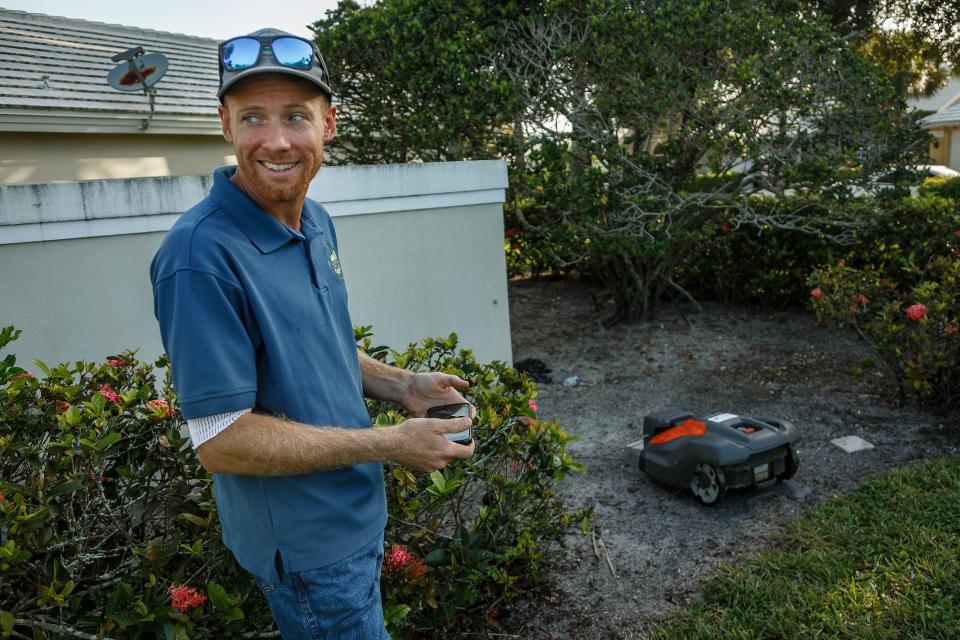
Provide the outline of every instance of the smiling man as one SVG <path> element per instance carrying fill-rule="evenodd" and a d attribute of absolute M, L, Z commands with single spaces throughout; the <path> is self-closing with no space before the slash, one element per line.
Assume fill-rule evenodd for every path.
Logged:
<path fill-rule="evenodd" d="M 474 446 L 451 443 L 444 435 L 467 429 L 469 419 L 441 420 L 423 418 L 429 407 L 459 402 L 468 383 L 453 375 L 402 371 L 370 359 L 356 350 L 334 225 L 322 205 L 306 198 L 307 187 L 321 166 L 324 145 L 334 137 L 336 113 L 324 60 L 312 42 L 270 28 L 223 42 L 219 47 L 221 118 L 224 136 L 235 148 L 238 166 L 217 169 L 209 196 L 184 214 L 166 236 L 151 265 L 155 312 L 172 368 L 180 406 L 202 465 L 212 473 L 224 540 L 242 566 L 254 575 L 285 638 L 387 638 L 380 601 L 379 580 L 386 512 L 381 461 L 389 460 L 424 471 L 442 468 L 453 459 L 471 457 Z M 396 401 L 413 417 L 393 427 L 372 430 L 363 395 Z"/>

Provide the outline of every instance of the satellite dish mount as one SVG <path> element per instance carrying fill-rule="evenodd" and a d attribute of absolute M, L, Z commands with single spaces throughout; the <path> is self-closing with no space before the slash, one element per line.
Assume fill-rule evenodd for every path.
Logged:
<path fill-rule="evenodd" d="M 117 90 L 125 92 L 136 91 L 142 91 L 148 97 L 150 110 L 141 127 L 141 131 L 146 131 L 154 115 L 156 90 L 152 87 L 164 76 L 168 66 L 167 58 L 162 54 L 156 53 L 144 54 L 144 49 L 138 46 L 112 56 L 112 60 L 119 63 L 108 75 L 107 81 L 110 86 Z"/>

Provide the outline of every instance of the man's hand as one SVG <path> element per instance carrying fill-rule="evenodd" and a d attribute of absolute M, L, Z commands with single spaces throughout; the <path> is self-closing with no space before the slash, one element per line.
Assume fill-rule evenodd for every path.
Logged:
<path fill-rule="evenodd" d="M 400 404 L 407 410 L 410 415 L 416 418 L 424 417 L 430 407 L 466 402 L 460 391 L 467 389 L 470 383 L 454 375 L 431 372 L 415 374 L 409 378 L 403 393 L 399 399 Z M 465 427 L 450 432 L 463 431 Z"/>
<path fill-rule="evenodd" d="M 471 420 L 466 418 L 442 419 L 411 418 L 393 428 L 398 429 L 397 447 L 390 453 L 390 459 L 404 466 L 422 471 L 431 471 L 443 468 L 454 459 L 471 457 L 474 453 L 475 443 L 467 445 L 456 444 L 448 440 L 444 434 L 460 432 L 470 428 Z"/>

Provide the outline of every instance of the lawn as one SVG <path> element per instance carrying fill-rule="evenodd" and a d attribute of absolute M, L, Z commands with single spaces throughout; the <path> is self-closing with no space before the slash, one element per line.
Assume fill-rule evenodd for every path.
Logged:
<path fill-rule="evenodd" d="M 704 588 L 704 597 L 663 625 L 652 637 L 659 639 L 856 639 L 860 640 L 951 639 L 960 637 L 960 457 L 953 456 L 907 469 L 897 469 L 869 481 L 853 493 L 818 505 L 801 518 L 790 521 L 769 549 L 739 562 L 720 566 Z"/>

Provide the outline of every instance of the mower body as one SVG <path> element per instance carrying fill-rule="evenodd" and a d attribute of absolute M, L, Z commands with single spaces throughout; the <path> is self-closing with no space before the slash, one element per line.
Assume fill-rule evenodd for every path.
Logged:
<path fill-rule="evenodd" d="M 665 410 L 645 416 L 643 430 L 643 448 L 639 457 L 639 468 L 661 483 L 677 488 L 689 488 L 696 498 L 705 504 L 714 504 L 722 498 L 728 489 L 762 486 L 792 477 L 799 463 L 796 446 L 801 437 L 793 424 L 785 420 L 749 418 L 728 413 L 718 413 L 700 417 L 679 410 Z"/>

